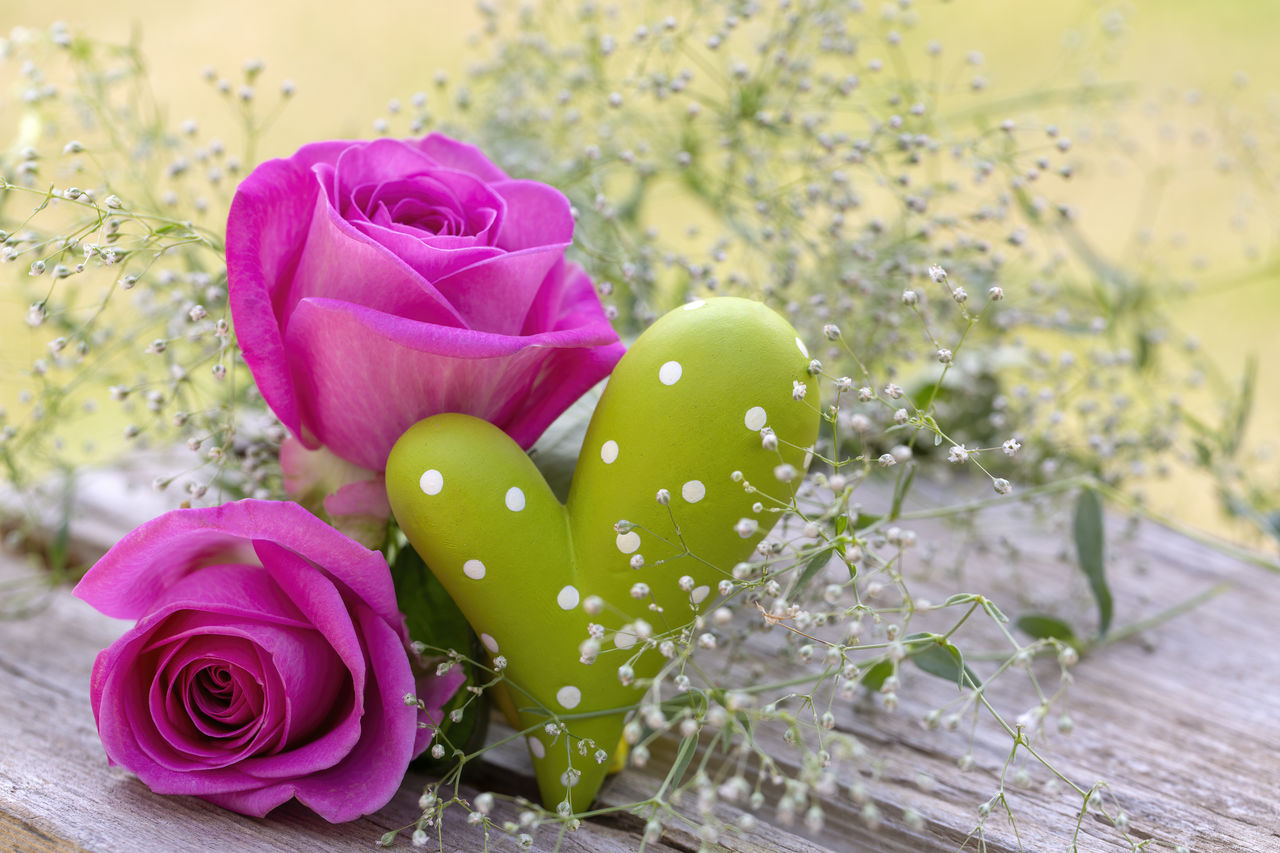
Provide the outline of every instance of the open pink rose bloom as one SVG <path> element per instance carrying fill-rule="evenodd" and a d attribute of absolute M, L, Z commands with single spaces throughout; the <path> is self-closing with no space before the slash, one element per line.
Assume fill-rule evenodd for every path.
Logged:
<path fill-rule="evenodd" d="M 398 610 L 390 573 L 383 556 L 350 540 L 291 502 L 244 501 L 215 508 L 174 511 L 148 522 L 125 537 L 86 574 L 74 593 L 109 616 L 137 620 L 136 625 L 96 659 L 90 697 L 108 760 L 131 771 L 158 793 L 196 795 L 238 812 L 259 816 L 293 798 L 334 823 L 381 809 L 397 791 L 409 761 L 428 747 L 435 723 L 464 678 L 460 671 L 414 679 L 403 616 Z M 404 702 L 407 694 L 417 695 L 427 707 L 421 712 Z"/>
<path fill-rule="evenodd" d="M 290 158 L 264 162 L 240 186 L 231 209 L 227 238 L 229 297 L 238 342 L 262 394 L 276 415 L 309 449 L 323 447 L 372 473 L 382 471 L 392 444 L 412 423 L 435 413 L 460 411 L 491 421 L 527 448 L 578 397 L 609 373 L 623 351 L 585 272 L 564 259 L 575 227 L 567 198 L 545 183 L 510 179 L 473 146 L 435 134 L 419 141 L 327 142 L 305 146 Z"/>

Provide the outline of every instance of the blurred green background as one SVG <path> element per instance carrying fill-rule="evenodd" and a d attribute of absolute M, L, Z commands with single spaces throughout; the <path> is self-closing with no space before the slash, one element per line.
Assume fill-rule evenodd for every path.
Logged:
<path fill-rule="evenodd" d="M 1113 258 L 1151 252 L 1196 279 L 1201 288 L 1175 309 L 1182 331 L 1195 335 L 1228 378 L 1238 375 L 1250 354 L 1259 360 L 1257 407 L 1247 438 L 1254 447 L 1268 444 L 1280 425 L 1280 286 L 1275 174 L 1261 169 L 1254 193 L 1241 193 L 1242 179 L 1222 180 L 1221 166 L 1193 140 L 1198 127 L 1264 129 L 1263 140 L 1280 140 L 1280 51 L 1274 50 L 1280 17 L 1278 0 L 1139 0 L 1125 4 L 1092 0 L 918 0 L 910 6 L 923 23 L 909 38 L 937 39 L 953 57 L 979 51 L 991 101 L 1007 98 L 1015 115 L 1025 94 L 1061 89 L 1091 78 L 1131 82 L 1149 96 L 1151 110 L 1127 130 L 1134 144 L 1122 150 L 1104 145 L 1062 192 L 1080 212 L 1080 227 Z M 149 63 L 155 94 L 175 124 L 193 117 L 203 137 L 237 138 L 235 115 L 202 73 L 207 69 L 236 82 L 247 59 L 267 63 L 259 86 L 264 93 L 291 79 L 298 89 L 283 118 L 264 135 L 259 156 L 285 155 L 309 140 L 369 136 L 393 98 L 406 101 L 443 71 L 456 77 L 480 57 L 469 36 L 482 19 L 471 3 L 448 1 L 370 0 L 360 3 L 224 0 L 214 3 L 5 0 L 0 7 L 0 35 L 17 26 L 44 28 L 56 20 L 110 42 L 139 38 Z M 0 286 L 0 406 L 19 406 L 14 378 L 39 355 L 23 322 L 28 302 Z M 1154 501 L 1159 509 L 1194 523 L 1226 532 L 1209 482 L 1191 471 L 1177 471 Z M 8 68 L 0 92 L 0 124 L 9 129 L 14 119 L 14 69 Z M 1261 150 L 1258 157 L 1280 166 L 1280 151 Z M 687 4 L 671 3 L 672 14 L 684 14 Z"/>

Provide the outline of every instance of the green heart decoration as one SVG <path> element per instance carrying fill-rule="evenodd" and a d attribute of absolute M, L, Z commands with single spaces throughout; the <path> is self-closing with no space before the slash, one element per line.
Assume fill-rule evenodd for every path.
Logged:
<path fill-rule="evenodd" d="M 440 414 L 417 423 L 398 440 L 387 463 L 386 481 L 393 513 L 411 543 L 448 590 L 492 655 L 506 657 L 505 676 L 530 750 L 544 804 L 551 810 L 567 800 L 575 812 L 587 808 L 598 791 L 630 710 L 644 697 L 644 683 L 669 663 L 659 648 L 663 637 L 677 636 L 717 599 L 717 586 L 769 530 L 776 515 L 752 507 L 758 501 L 768 508 L 790 498 L 795 482 L 779 481 L 777 466 L 805 467 L 820 424 L 815 388 L 801 395 L 797 383 L 809 382 L 809 355 L 790 324 L 763 304 L 733 297 L 688 303 L 664 316 L 643 333 L 615 368 L 589 425 L 566 505 L 560 503 L 529 457 L 501 429 L 462 414 Z M 765 448 L 761 431 L 767 427 L 779 438 L 776 449 Z"/>

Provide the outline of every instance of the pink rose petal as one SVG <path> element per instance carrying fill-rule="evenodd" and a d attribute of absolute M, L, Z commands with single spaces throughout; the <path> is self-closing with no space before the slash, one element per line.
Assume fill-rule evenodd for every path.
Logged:
<path fill-rule="evenodd" d="M 476 146 L 449 138 L 440 134 L 431 134 L 417 144 L 418 148 L 442 166 L 468 172 L 487 182 L 493 183 L 507 180 L 507 175 L 490 161 Z"/>
<path fill-rule="evenodd" d="M 621 354 L 621 345 L 592 346 L 602 337 L 598 329 L 582 327 L 519 338 L 420 324 L 332 300 L 309 300 L 299 306 L 293 317 L 289 336 L 295 357 L 315 367 L 301 386 L 308 402 L 307 417 L 321 430 L 316 437 L 327 446 L 350 448 L 347 458 L 365 467 L 382 466 L 396 439 L 426 411 L 459 411 L 492 421 L 527 448 L 560 412 L 590 388 Z"/>
<path fill-rule="evenodd" d="M 574 222 L 569 201 L 563 194 L 548 185 L 534 181 L 512 180 L 494 184 L 490 187 L 506 201 L 507 212 L 497 242 L 503 249 L 512 252 L 552 245 L 566 246 L 572 242 Z"/>

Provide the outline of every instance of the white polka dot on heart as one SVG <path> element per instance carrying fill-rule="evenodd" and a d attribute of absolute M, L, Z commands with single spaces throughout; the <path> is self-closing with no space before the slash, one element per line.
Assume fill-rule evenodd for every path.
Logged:
<path fill-rule="evenodd" d="M 499 650 L 499 646 L 495 638 L 486 633 L 481 633 L 480 638 L 483 644 L 488 651 L 496 654 Z"/>
<path fill-rule="evenodd" d="M 798 336 L 795 340 L 797 347 L 804 358 L 808 359 L 810 356 L 809 352 L 807 348 L 801 339 Z"/>
<path fill-rule="evenodd" d="M 577 687 L 570 685 L 562 686 L 557 692 L 556 697 L 558 703 L 567 710 L 571 710 L 575 708 L 580 704 L 581 698 L 581 691 Z"/>
<path fill-rule="evenodd" d="M 706 492 L 704 484 L 698 480 L 691 480 L 683 484 L 681 494 L 684 500 L 689 503 L 697 503 L 705 497 Z"/>
<path fill-rule="evenodd" d="M 572 610 L 577 606 L 580 600 L 580 595 L 578 590 L 572 585 L 567 585 L 559 591 L 557 598 L 557 602 L 561 609 L 566 610 Z"/>
<path fill-rule="evenodd" d="M 659 372 L 659 378 L 662 384 L 669 386 L 673 385 L 680 380 L 683 370 L 681 364 L 677 361 L 668 361 L 661 366 Z"/>
<path fill-rule="evenodd" d="M 695 310 L 705 306 L 706 302 L 704 300 L 698 299 L 685 304 L 682 309 L 687 311 L 691 310 Z"/>
<path fill-rule="evenodd" d="M 518 487 L 513 486 L 506 492 L 505 499 L 505 503 L 508 509 L 514 512 L 522 511 L 525 507 L 526 501 L 524 492 Z"/>
<path fill-rule="evenodd" d="M 421 489 L 424 494 L 431 495 L 439 494 L 443 487 L 443 476 L 440 471 L 433 469 L 428 469 L 421 475 L 419 483 Z"/>
<path fill-rule="evenodd" d="M 606 464 L 612 464 L 618 457 L 619 448 L 617 442 L 613 440 L 607 440 L 601 445 L 600 454 L 602 461 Z"/>
<path fill-rule="evenodd" d="M 533 736 L 529 736 L 527 740 L 529 751 L 535 758 L 540 759 L 544 758 L 546 754 L 546 749 L 541 740 Z"/>
<path fill-rule="evenodd" d="M 694 604 L 700 604 L 706 599 L 710 592 L 710 587 L 705 585 L 696 587 L 689 596 Z"/>
<path fill-rule="evenodd" d="M 616 632 L 613 639 L 615 647 L 623 650 L 631 648 L 636 643 L 636 637 L 634 633 L 631 633 L 632 627 L 629 625 L 622 630 Z"/>
<path fill-rule="evenodd" d="M 641 544 L 641 539 L 639 534 L 635 531 L 631 531 L 626 533 L 620 534 L 616 537 L 616 545 L 619 551 L 625 554 L 630 554 L 638 550 Z"/>
<path fill-rule="evenodd" d="M 753 431 L 758 431 L 766 425 L 767 421 L 767 414 L 764 408 L 757 406 L 747 410 L 744 418 L 744 422 L 747 428 Z"/>
<path fill-rule="evenodd" d="M 483 579 L 486 574 L 486 568 L 480 560 L 474 559 L 470 559 L 465 562 L 463 566 L 463 571 L 466 576 L 472 579 L 477 580 Z"/>

